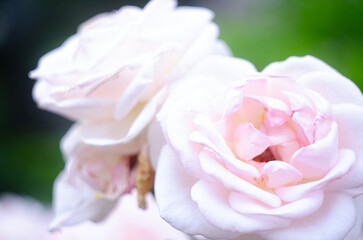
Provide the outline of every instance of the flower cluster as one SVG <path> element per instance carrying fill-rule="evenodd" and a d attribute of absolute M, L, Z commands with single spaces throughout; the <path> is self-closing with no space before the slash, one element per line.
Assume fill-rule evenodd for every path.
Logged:
<path fill-rule="evenodd" d="M 146 207 L 145 195 L 153 188 L 161 217 L 177 229 L 194 236 L 203 236 L 209 239 L 266 239 L 275 240 L 301 239 L 338 240 L 358 239 L 362 223 L 363 163 L 363 95 L 354 83 L 320 60 L 311 56 L 291 57 L 284 61 L 270 64 L 261 73 L 248 61 L 231 56 L 229 49 L 218 37 L 218 28 L 212 21 L 213 13 L 206 8 L 176 7 L 175 0 L 152 0 L 142 9 L 127 6 L 115 12 L 101 14 L 81 25 L 77 33 L 59 47 L 41 58 L 38 68 L 29 74 L 37 81 L 32 94 L 40 107 L 60 114 L 76 122 L 63 139 L 61 147 L 67 165 L 55 183 L 55 205 L 56 216 L 50 227 L 55 229 L 89 220 L 98 221 L 104 218 L 114 207 L 119 198 L 124 199 L 133 188 L 137 188 L 139 206 Z"/>

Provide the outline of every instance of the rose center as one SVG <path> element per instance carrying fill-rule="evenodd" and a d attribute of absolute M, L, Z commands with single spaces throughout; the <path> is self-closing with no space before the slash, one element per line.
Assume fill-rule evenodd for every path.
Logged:
<path fill-rule="evenodd" d="M 252 159 L 253 160 L 257 162 L 262 162 L 266 163 L 273 160 L 277 160 L 276 159 L 275 157 L 270 149 L 271 148 L 267 148 L 264 152 L 257 156 Z"/>

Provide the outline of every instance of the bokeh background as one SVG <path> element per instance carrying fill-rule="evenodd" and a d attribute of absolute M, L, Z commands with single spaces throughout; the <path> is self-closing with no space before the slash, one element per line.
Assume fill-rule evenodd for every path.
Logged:
<path fill-rule="evenodd" d="M 37 109 L 31 97 L 31 92 L 34 82 L 28 78 L 28 72 L 36 67 L 38 59 L 47 52 L 59 46 L 66 38 L 75 33 L 78 25 L 98 13 L 110 11 L 127 4 L 144 6 L 147 1 L 98 0 L 0 0 L 0 193 L 9 192 L 32 196 L 45 203 L 51 203 L 53 181 L 64 165 L 59 148 L 59 141 L 72 123 L 54 114 Z M 356 83 L 363 90 L 363 1 L 359 0 L 203 0 L 196 1 L 188 0 L 179 0 L 179 5 L 203 6 L 213 10 L 216 14 L 215 21 L 220 27 L 220 37 L 229 44 L 235 56 L 250 60 L 260 70 L 270 62 L 283 60 L 292 55 L 313 55 L 323 60 Z"/>

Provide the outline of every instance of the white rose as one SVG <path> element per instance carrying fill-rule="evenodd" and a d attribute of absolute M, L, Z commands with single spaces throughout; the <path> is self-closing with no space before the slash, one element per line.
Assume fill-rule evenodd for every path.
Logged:
<path fill-rule="evenodd" d="M 82 120 L 82 135 L 89 143 L 102 144 L 118 143 L 127 142 L 139 135 L 153 117 L 158 106 L 162 102 L 166 86 L 180 78 L 195 64 L 209 54 L 227 54 L 228 50 L 225 45 L 217 40 L 218 28 L 211 20 L 214 14 L 209 10 L 204 8 L 190 7 L 176 7 L 176 0 L 153 0 L 148 3 L 143 10 L 129 5 L 114 12 L 97 15 L 80 26 L 77 33 L 69 38 L 62 46 L 48 53 L 40 59 L 38 68 L 30 73 L 30 77 L 38 80 L 34 88 L 33 95 L 40 107 L 65 116 L 73 120 Z"/>

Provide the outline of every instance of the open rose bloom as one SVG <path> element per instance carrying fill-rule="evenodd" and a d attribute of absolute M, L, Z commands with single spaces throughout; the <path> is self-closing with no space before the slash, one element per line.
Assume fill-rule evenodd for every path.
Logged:
<path fill-rule="evenodd" d="M 117 11 L 97 15 L 80 26 L 76 34 L 67 39 L 60 47 L 48 53 L 41 58 L 37 68 L 30 73 L 30 77 L 37 80 L 33 90 L 34 99 L 40 107 L 62 115 L 77 122 L 69 131 L 62 141 L 62 150 L 66 164 L 65 170 L 59 175 L 54 188 L 56 216 L 51 228 L 57 228 L 78 223 L 88 219 L 99 221 L 111 210 L 119 197 L 128 192 L 135 186 L 135 161 L 146 144 L 146 130 L 167 95 L 169 86 L 178 81 L 195 65 L 207 56 L 216 54 L 229 55 L 229 50 L 224 43 L 218 40 L 218 27 L 212 22 L 213 12 L 205 8 L 189 7 L 176 7 L 176 0 L 152 0 L 142 9 L 131 6 L 126 6 Z"/>
<path fill-rule="evenodd" d="M 175 85 L 159 116 L 162 128 L 167 142 L 161 151 L 155 183 L 156 197 L 162 217 L 175 227 L 190 234 L 199 234 L 211 239 L 272 239 L 276 240 L 307 239 L 326 240 L 357 239 L 361 228 L 362 220 L 357 196 L 362 193 L 363 177 L 363 99 L 361 92 L 353 83 L 323 62 L 313 57 L 307 56 L 302 58 L 292 57 L 282 62 L 272 63 L 259 73 L 251 64 L 243 60 L 226 57 L 209 58 L 199 65 L 181 84 Z"/>
<path fill-rule="evenodd" d="M 81 129 L 82 137 L 92 144 L 103 145 L 119 143 L 125 144 L 137 138 L 153 117 L 165 95 L 167 86 L 176 81 L 200 60 L 211 54 L 229 54 L 228 48 L 218 40 L 218 27 L 212 22 L 213 14 L 210 10 L 204 8 L 190 7 L 176 7 L 176 0 L 155 0 L 149 2 L 144 9 L 131 6 L 126 6 L 117 11 L 97 15 L 80 26 L 77 33 L 64 42 L 60 47 L 48 53 L 41 58 L 37 68 L 30 73 L 30 77 L 38 80 L 33 91 L 34 98 L 40 107 L 57 113 L 74 120 L 80 120 L 82 124 Z"/>

